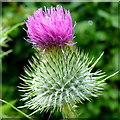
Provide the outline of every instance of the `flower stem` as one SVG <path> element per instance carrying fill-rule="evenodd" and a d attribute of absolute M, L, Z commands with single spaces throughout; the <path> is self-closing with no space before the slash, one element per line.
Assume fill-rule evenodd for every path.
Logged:
<path fill-rule="evenodd" d="M 0 102 L 1 100 L 4 104 L 5 103 L 9 105 L 14 109 L 23 115 L 30 120 L 32 120 L 32 118 L 25 114 L 25 113 L 18 109 L 14 106 L 8 102 L 4 100 L 0 99 Z"/>
<path fill-rule="evenodd" d="M 64 118 L 77 118 L 77 115 L 75 111 L 74 107 L 71 106 L 67 104 L 64 104 L 62 108 L 62 113 Z"/>

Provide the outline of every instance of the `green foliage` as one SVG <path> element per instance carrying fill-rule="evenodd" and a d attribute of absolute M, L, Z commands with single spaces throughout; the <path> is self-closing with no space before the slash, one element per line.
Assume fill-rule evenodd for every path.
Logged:
<path fill-rule="evenodd" d="M 3 29 L 1 34 L 0 37 L 0 47 L 8 47 L 8 44 L 6 44 L 10 41 L 10 37 L 9 39 L 8 34 L 12 32 L 14 30 L 21 25 L 25 24 L 23 23 L 19 23 L 10 28 L 5 28 Z M 11 52 L 13 51 L 11 50 L 9 50 L 5 52 L 1 50 L 3 49 L 0 49 L 0 58 L 2 58 L 7 55 Z"/>
<path fill-rule="evenodd" d="M 0 47 L 8 47 L 7 41 L 8 43 L 10 39 L 8 38 L 6 32 L 7 34 L 8 28 L 7 28 L 3 30 L 2 29 L 2 34 L 0 36 Z M 4 52 L 1 48 L 0 51 L 0 59 L 7 55 L 11 52 L 13 51 L 11 50 L 6 51 Z"/>
<path fill-rule="evenodd" d="M 97 3 L 99 2 L 88 3 L 84 2 L 75 3 L 75 2 L 71 3 L 65 2 L 66 3 L 48 2 L 50 3 L 44 2 L 45 3 L 40 2 L 34 3 L 36 2 L 7 2 L 2 4 L 3 8 L 2 12 L 3 12 L 2 16 L 3 28 L 11 27 L 26 20 L 28 16 L 32 15 L 34 11 L 41 7 L 43 8 L 45 6 L 50 7 L 51 5 L 55 6 L 59 4 L 71 11 L 73 22 L 77 22 L 75 29 L 75 41 L 77 41 L 77 46 L 81 49 L 88 53 L 89 51 L 90 56 L 94 56 L 96 58 L 104 51 L 105 54 L 96 66 L 95 69 L 101 69 L 110 75 L 118 70 L 118 32 L 118 2 Z M 23 25 L 18 27 L 7 35 L 13 40 L 6 43 L 10 46 L 6 47 L 3 47 L 3 51 L 12 50 L 12 52 L 3 58 L 2 65 L 2 96 L 4 100 L 11 101 L 16 99 L 20 99 L 20 94 L 21 94 L 18 90 L 17 86 L 18 86 L 20 82 L 19 75 L 24 73 L 23 66 L 27 64 L 27 59 L 31 58 L 32 53 L 33 54 L 34 50 L 32 49 L 30 44 L 23 40 L 24 37 L 28 37 L 23 28 L 27 28 Z M 85 101 L 85 104 L 78 104 L 79 107 L 75 108 L 79 111 L 78 113 L 80 118 L 108 118 L 110 119 L 115 118 L 119 118 L 118 101 L 119 84 L 118 74 L 117 76 L 112 77 L 106 81 L 108 83 L 101 97 L 94 99 L 90 102 Z M 44 113 L 44 115 L 37 113 L 32 117 L 36 118 L 40 118 L 44 117 L 46 120 L 49 116 L 49 111 L 48 113 Z M 56 112 L 51 115 L 51 119 L 56 119 L 54 118 L 60 119 L 62 115 L 58 112 Z M 15 112 L 12 108 L 9 112 L 9 117 L 16 115 L 16 110 Z M 21 110 L 29 115 L 32 111 L 26 109 Z M 23 105 L 23 102 L 15 102 L 15 106 Z M 21 118 L 24 117 L 20 114 L 17 116 Z"/>

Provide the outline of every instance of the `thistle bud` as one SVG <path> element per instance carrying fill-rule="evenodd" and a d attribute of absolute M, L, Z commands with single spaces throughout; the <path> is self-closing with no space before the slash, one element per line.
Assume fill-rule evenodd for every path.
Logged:
<path fill-rule="evenodd" d="M 100 58 L 102 57 L 103 53 L 100 56 L 92 65 L 92 60 L 89 59 L 88 54 L 86 54 L 74 46 L 66 46 L 61 49 L 61 47 L 54 47 L 53 49 L 47 50 L 45 54 L 41 57 L 41 53 L 35 53 L 34 57 L 29 61 L 29 66 L 25 68 L 25 71 L 26 75 L 20 78 L 24 81 L 24 82 L 23 86 L 19 87 L 21 88 L 20 90 L 24 92 L 23 97 L 21 100 L 26 101 L 24 106 L 23 106 L 35 111 L 41 111 L 39 112 L 46 111 L 50 109 L 51 109 L 52 113 L 56 108 L 62 112 L 64 105 L 66 105 L 71 109 L 73 108 L 70 106 L 75 106 L 76 103 L 82 103 L 86 100 L 90 101 L 92 97 L 96 97 L 100 95 L 102 90 L 105 83 L 104 81 L 110 77 L 106 77 L 105 73 L 100 70 L 96 71 L 97 72 L 92 72 L 92 70 Z"/>

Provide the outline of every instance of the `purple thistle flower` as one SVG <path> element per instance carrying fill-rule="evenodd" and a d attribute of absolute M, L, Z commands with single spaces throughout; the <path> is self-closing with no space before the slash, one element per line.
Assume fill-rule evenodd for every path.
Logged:
<path fill-rule="evenodd" d="M 27 30 L 24 30 L 27 32 L 28 36 L 29 39 L 26 40 L 36 46 L 38 46 L 44 49 L 49 48 L 53 46 L 59 46 L 72 45 L 76 43 L 69 44 L 71 43 L 68 42 L 72 42 L 74 38 L 73 32 L 74 30 L 74 26 L 72 26 L 72 19 L 70 13 L 70 11 L 68 10 L 63 9 L 61 5 L 60 7 L 59 5 L 55 8 L 56 7 L 46 8 L 45 6 L 45 11 L 41 10 L 43 9 L 41 8 L 34 12 L 34 16 L 30 16 L 26 22 Z"/>

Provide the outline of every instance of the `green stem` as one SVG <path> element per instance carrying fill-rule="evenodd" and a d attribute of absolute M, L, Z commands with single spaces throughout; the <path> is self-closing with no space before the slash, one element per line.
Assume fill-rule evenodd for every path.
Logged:
<path fill-rule="evenodd" d="M 64 118 L 77 118 L 77 115 L 74 108 L 71 106 L 67 104 L 64 104 L 62 108 L 62 113 Z"/>
<path fill-rule="evenodd" d="M 31 120 L 33 119 L 27 115 L 23 112 L 15 107 L 11 104 L 4 100 L 0 99 L 0 102 L 1 100 L 4 104 L 5 103 L 9 105 L 14 109 L 23 115 L 27 118 Z"/>

